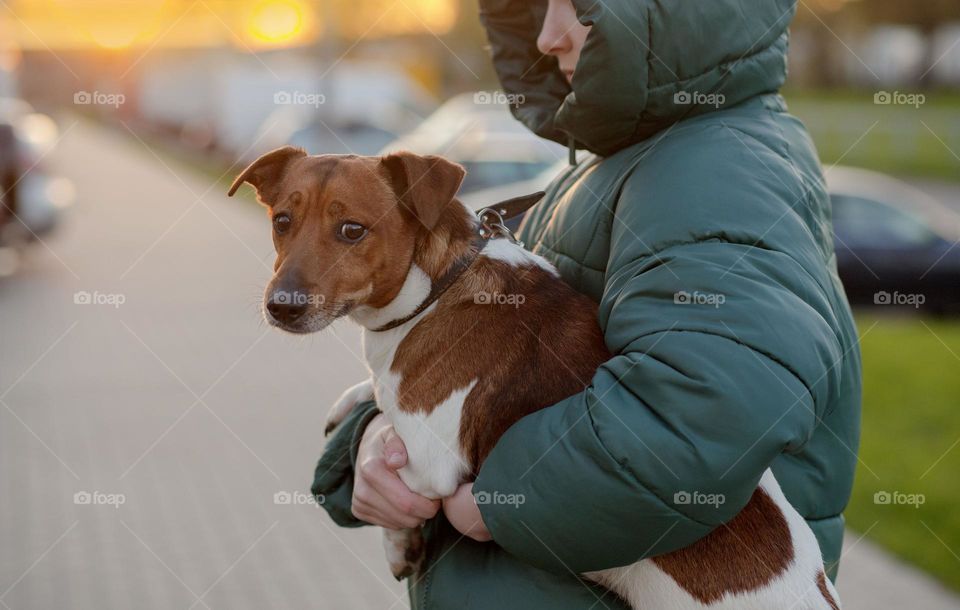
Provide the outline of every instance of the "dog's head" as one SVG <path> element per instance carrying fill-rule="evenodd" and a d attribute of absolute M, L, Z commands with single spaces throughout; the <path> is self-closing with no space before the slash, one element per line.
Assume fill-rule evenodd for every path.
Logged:
<path fill-rule="evenodd" d="M 358 306 L 382 308 L 396 297 L 409 271 L 418 243 L 435 229 L 454 198 L 466 173 L 461 166 L 441 158 L 402 152 L 383 157 L 336 155 L 309 156 L 301 149 L 286 146 L 263 155 L 237 176 L 228 194 L 232 196 L 244 181 L 255 187 L 259 201 L 268 208 L 277 256 L 273 275 L 264 294 L 264 315 L 270 324 L 293 333 L 317 332 Z"/>

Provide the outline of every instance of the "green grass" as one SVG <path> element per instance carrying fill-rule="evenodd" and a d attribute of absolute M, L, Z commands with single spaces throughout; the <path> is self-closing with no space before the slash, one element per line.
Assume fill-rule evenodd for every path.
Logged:
<path fill-rule="evenodd" d="M 899 104 L 882 105 L 874 103 L 875 91 L 833 91 L 785 90 L 784 95 L 791 111 L 807 125 L 825 165 L 837 163 L 862 167 L 895 174 L 931 177 L 960 182 L 960 94 L 934 91 L 924 92 L 925 100 L 918 106 Z"/>
<path fill-rule="evenodd" d="M 846 514 L 849 527 L 860 532 L 869 532 L 868 537 L 955 589 L 960 590 L 960 418 L 960 321 L 935 320 L 916 318 L 882 318 L 860 315 L 858 319 L 864 366 L 863 422 L 859 464 L 852 500 Z M 874 494 L 882 491 L 924 495 L 924 503 L 919 506 L 874 503 Z"/>

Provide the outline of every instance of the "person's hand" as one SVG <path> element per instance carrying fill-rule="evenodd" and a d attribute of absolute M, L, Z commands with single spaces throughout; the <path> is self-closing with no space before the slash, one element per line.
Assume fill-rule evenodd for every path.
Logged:
<path fill-rule="evenodd" d="M 428 499 L 413 492 L 403 483 L 396 471 L 407 463 L 406 447 L 382 413 L 378 414 L 369 423 L 360 442 L 352 501 L 352 513 L 357 518 L 370 523 L 391 529 L 415 528 L 423 524 L 425 520 L 433 517 L 439 511 L 440 501 Z"/>
<path fill-rule="evenodd" d="M 474 540 L 481 542 L 489 542 L 492 538 L 485 525 L 474 495 L 472 494 L 473 483 L 467 483 L 460 486 L 453 495 L 443 499 L 443 507 L 447 520 L 462 534 Z"/>

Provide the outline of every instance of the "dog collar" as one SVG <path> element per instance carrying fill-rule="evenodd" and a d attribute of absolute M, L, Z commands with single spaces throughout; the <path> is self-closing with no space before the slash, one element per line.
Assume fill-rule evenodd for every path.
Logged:
<path fill-rule="evenodd" d="M 432 282 L 428 296 L 409 314 L 370 330 L 374 332 L 382 332 L 396 328 L 418 316 L 441 297 L 470 267 L 490 240 L 503 237 L 523 247 L 522 243 L 517 240 L 504 222 L 523 213 L 543 198 L 544 192 L 539 192 L 510 199 L 477 211 L 478 223 L 478 232 L 471 242 L 472 247 L 469 253 L 457 259 L 438 281 Z"/>

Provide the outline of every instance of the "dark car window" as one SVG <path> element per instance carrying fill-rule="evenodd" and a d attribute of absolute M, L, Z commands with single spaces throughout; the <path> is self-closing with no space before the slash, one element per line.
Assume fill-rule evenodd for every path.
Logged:
<path fill-rule="evenodd" d="M 832 195 L 834 231 L 838 239 L 838 246 L 855 247 L 915 247 L 926 246 L 938 240 L 937 235 L 921 218 L 882 202 L 860 197 L 841 195 Z"/>

